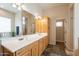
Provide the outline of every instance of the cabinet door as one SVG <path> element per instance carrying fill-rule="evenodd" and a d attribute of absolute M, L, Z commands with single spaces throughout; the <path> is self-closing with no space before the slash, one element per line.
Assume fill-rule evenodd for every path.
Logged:
<path fill-rule="evenodd" d="M 16 55 L 19 56 L 31 56 L 31 50 L 26 50 L 28 49 L 24 50 L 20 52 L 16 52 Z"/>
<path fill-rule="evenodd" d="M 48 45 L 48 37 L 46 35 L 45 40 L 45 49 Z"/>
<path fill-rule="evenodd" d="M 2 48 L 3 52 L 2 52 L 4 56 L 13 56 L 14 54 L 15 53 L 11 53 L 11 51 L 2 46 Z"/>
<path fill-rule="evenodd" d="M 38 42 L 34 42 L 36 43 L 33 43 L 32 52 L 32 56 L 38 56 Z"/>
<path fill-rule="evenodd" d="M 43 39 L 40 39 L 39 42 L 39 55 L 41 55 L 44 49 L 44 44 Z"/>
<path fill-rule="evenodd" d="M 45 50 L 46 46 L 46 40 L 47 39 L 43 38 L 43 52 Z"/>
<path fill-rule="evenodd" d="M 21 54 L 21 56 L 31 56 L 31 50 L 27 50 L 25 53 Z"/>
<path fill-rule="evenodd" d="M 31 56 L 31 50 L 30 46 L 31 45 L 27 46 L 17 51 L 16 52 L 16 56 Z"/>
<path fill-rule="evenodd" d="M 35 28 L 36 32 L 42 32 L 47 33 L 48 31 L 48 17 L 46 17 L 48 16 L 44 17 L 41 19 L 36 19 L 35 22 Z"/>
<path fill-rule="evenodd" d="M 28 51 L 20 51 L 22 52 L 15 54 L 18 56 L 31 56 L 31 50 L 26 50 Z"/>

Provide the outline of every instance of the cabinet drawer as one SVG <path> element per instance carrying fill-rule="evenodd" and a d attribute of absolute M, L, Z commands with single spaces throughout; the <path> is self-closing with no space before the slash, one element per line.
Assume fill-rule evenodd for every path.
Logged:
<path fill-rule="evenodd" d="M 31 45 L 27 46 L 15 52 L 17 53 L 14 53 L 18 56 L 29 56 L 30 55 L 31 57 Z"/>
<path fill-rule="evenodd" d="M 31 56 L 31 50 L 25 50 L 18 53 L 17 51 L 16 55 L 19 56 Z"/>

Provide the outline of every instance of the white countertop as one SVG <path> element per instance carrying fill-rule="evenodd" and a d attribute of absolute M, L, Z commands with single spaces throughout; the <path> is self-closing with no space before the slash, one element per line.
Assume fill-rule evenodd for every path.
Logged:
<path fill-rule="evenodd" d="M 23 47 L 28 45 L 34 42 L 35 41 L 36 41 L 44 37 L 45 36 L 47 36 L 47 33 L 35 33 L 37 34 L 26 35 L 18 37 L 14 37 L 5 39 L 2 39 L 2 46 L 3 46 L 7 49 L 12 52 L 15 52 L 20 49 L 23 48 Z M 18 40 L 22 38 L 24 40 Z"/>

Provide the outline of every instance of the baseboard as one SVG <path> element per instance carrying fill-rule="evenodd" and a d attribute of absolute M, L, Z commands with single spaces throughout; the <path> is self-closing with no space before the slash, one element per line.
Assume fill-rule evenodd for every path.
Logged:
<path fill-rule="evenodd" d="M 55 42 L 65 42 L 63 41 L 58 41 L 58 40 Z"/>
<path fill-rule="evenodd" d="M 57 45 L 54 43 L 48 43 L 51 45 Z"/>

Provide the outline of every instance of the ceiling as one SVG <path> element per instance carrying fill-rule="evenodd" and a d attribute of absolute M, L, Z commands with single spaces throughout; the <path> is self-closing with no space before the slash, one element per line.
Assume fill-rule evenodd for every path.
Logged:
<path fill-rule="evenodd" d="M 4 9 L 11 12 L 15 12 L 14 13 L 18 11 L 18 10 L 12 7 L 12 3 L 0 3 L 0 8 Z"/>
<path fill-rule="evenodd" d="M 67 5 L 68 3 L 37 3 L 35 5 L 36 5 L 41 8 L 42 10 L 45 10 L 49 8 L 52 8 L 57 6 L 60 6 L 60 5 Z M 33 3 L 34 4 L 34 3 Z"/>
<path fill-rule="evenodd" d="M 27 11 L 35 15 L 41 15 L 43 10 L 47 10 L 46 9 L 55 7 L 60 5 L 64 5 L 68 3 L 25 3 L 26 11 Z M 2 8 L 15 13 L 19 11 L 20 10 L 16 10 L 18 9 L 12 7 L 12 3 L 0 3 L 0 8 Z"/>

